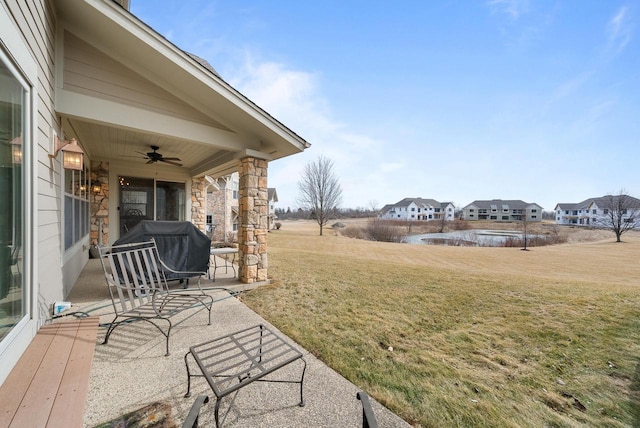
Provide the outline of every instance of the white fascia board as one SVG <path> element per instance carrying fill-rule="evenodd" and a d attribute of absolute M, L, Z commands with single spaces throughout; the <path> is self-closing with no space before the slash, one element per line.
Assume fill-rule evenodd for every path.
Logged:
<path fill-rule="evenodd" d="M 300 151 L 308 148 L 310 144 L 263 110 L 223 80 L 206 70 L 184 52 L 134 16 L 123 10 L 113 2 L 101 0 L 83 0 L 88 4 L 115 23 L 156 51 L 169 61 L 189 74 L 191 78 L 196 79 L 260 124 L 286 140 Z M 182 98 L 187 102 L 207 114 L 210 109 L 203 105 L 199 106 L 191 99 Z M 224 118 L 216 117 L 214 118 L 230 128 L 237 128 L 237 124 L 231 125 Z M 173 94 L 180 97 L 180 92 L 184 92 L 179 87 L 170 90 Z M 122 62 L 131 65 L 128 61 Z"/>
<path fill-rule="evenodd" d="M 260 145 L 257 139 L 250 140 L 228 131 L 202 124 L 112 101 L 93 97 L 65 90 L 59 89 L 56 95 L 56 110 L 59 114 L 91 122 L 143 132 L 155 135 L 173 136 L 178 139 L 191 141 L 235 151 L 249 147 L 258 149 Z"/>
<path fill-rule="evenodd" d="M 218 177 L 230 174 L 238 171 L 238 163 L 242 158 L 250 157 L 265 160 L 268 162 L 273 160 L 273 156 L 266 153 L 250 149 L 245 149 L 240 151 L 229 153 L 211 160 L 206 161 L 196 166 L 191 170 L 194 177 L 199 177 L 205 175 L 210 175 L 214 177 Z"/>

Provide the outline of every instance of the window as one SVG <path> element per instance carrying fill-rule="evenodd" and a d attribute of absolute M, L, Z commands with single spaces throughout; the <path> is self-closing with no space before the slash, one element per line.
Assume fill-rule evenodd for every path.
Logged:
<path fill-rule="evenodd" d="M 592 212 L 592 214 L 595 214 L 593 215 L 597 214 L 597 210 L 595 209 L 593 209 Z"/>
<path fill-rule="evenodd" d="M 537 213 L 537 209 L 533 209 L 532 208 L 531 213 Z"/>
<path fill-rule="evenodd" d="M 469 212 L 473 212 L 476 210 L 472 209 L 469 209 Z"/>
<path fill-rule="evenodd" d="M 206 215 L 206 224 L 211 225 L 209 224 L 213 224 L 213 216 L 211 215 Z"/>
<path fill-rule="evenodd" d="M 81 241 L 89 232 L 89 210 L 88 187 L 88 174 L 86 168 L 82 171 L 70 170 L 64 170 L 64 209 L 63 213 L 64 219 L 64 251 L 68 250 L 75 244 Z"/>
<path fill-rule="evenodd" d="M 24 216 L 25 192 L 22 160 L 28 157 L 23 151 L 29 149 L 28 119 L 31 106 L 29 102 L 30 96 L 30 88 L 23 77 L 9 60 L 0 43 L 0 342 L 4 339 L 20 321 L 28 315 L 27 288 L 22 274 L 25 270 L 24 249 L 24 239 L 25 231 Z"/>
<path fill-rule="evenodd" d="M 603 213 L 604 215 L 608 215 L 609 214 L 609 210 L 607 209 L 603 209 Z"/>
<path fill-rule="evenodd" d="M 538 217 L 536 215 L 532 215 L 531 218 L 534 219 Z"/>
<path fill-rule="evenodd" d="M 501 218 L 503 221 L 508 220 L 509 220 L 509 216 L 502 216 Z"/>
<path fill-rule="evenodd" d="M 412 207 L 411 210 L 413 212 L 415 212 L 415 207 Z"/>
<path fill-rule="evenodd" d="M 491 217 L 490 215 L 490 220 L 497 220 L 497 216 L 493 215 Z"/>

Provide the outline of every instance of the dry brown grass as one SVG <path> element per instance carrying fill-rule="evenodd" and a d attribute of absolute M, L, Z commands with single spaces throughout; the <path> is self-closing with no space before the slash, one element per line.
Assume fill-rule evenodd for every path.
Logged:
<path fill-rule="evenodd" d="M 270 272 L 275 283 L 244 296 L 244 301 L 320 358 L 416 426 L 632 426 L 640 424 L 640 308 L 640 235 L 626 234 L 624 243 L 616 244 L 612 232 L 607 240 L 536 248 L 530 251 L 508 248 L 446 247 L 369 242 L 332 235 L 318 236 L 317 224 L 309 222 L 283 222 L 282 229 L 269 234 Z"/>

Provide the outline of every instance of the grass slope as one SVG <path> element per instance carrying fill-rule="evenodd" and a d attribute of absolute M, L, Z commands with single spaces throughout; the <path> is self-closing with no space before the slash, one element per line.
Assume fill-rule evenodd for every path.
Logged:
<path fill-rule="evenodd" d="M 333 235 L 317 236 L 317 228 L 286 222 L 281 230 L 269 234 L 269 263 L 273 284 L 243 295 L 243 301 L 319 358 L 415 426 L 504 427 L 640 426 L 640 237 L 629 234 L 624 244 L 607 241 L 542 247 L 526 252 L 517 249 L 419 246 L 361 241 Z"/>

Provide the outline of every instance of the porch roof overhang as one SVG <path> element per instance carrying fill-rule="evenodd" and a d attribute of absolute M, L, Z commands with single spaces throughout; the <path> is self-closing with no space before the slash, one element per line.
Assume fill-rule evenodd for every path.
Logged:
<path fill-rule="evenodd" d="M 56 62 L 56 90 L 55 109 L 62 119 L 64 128 L 72 129 L 91 159 L 128 161 L 149 150 L 150 145 L 160 146 L 163 154 L 179 158 L 192 177 L 208 175 L 216 177 L 237 171 L 237 160 L 247 156 L 268 160 L 273 160 L 301 152 L 311 145 L 219 77 L 112 0 L 57 0 L 55 4 L 59 22 L 57 40 L 63 40 L 65 30 L 71 33 L 196 110 L 200 116 L 197 120 L 170 115 L 165 112 L 120 102 L 111 98 L 78 92 L 63 86 L 61 55 Z M 203 123 L 202 117 L 210 119 L 210 123 Z M 142 165 L 143 159 L 135 159 Z"/>

